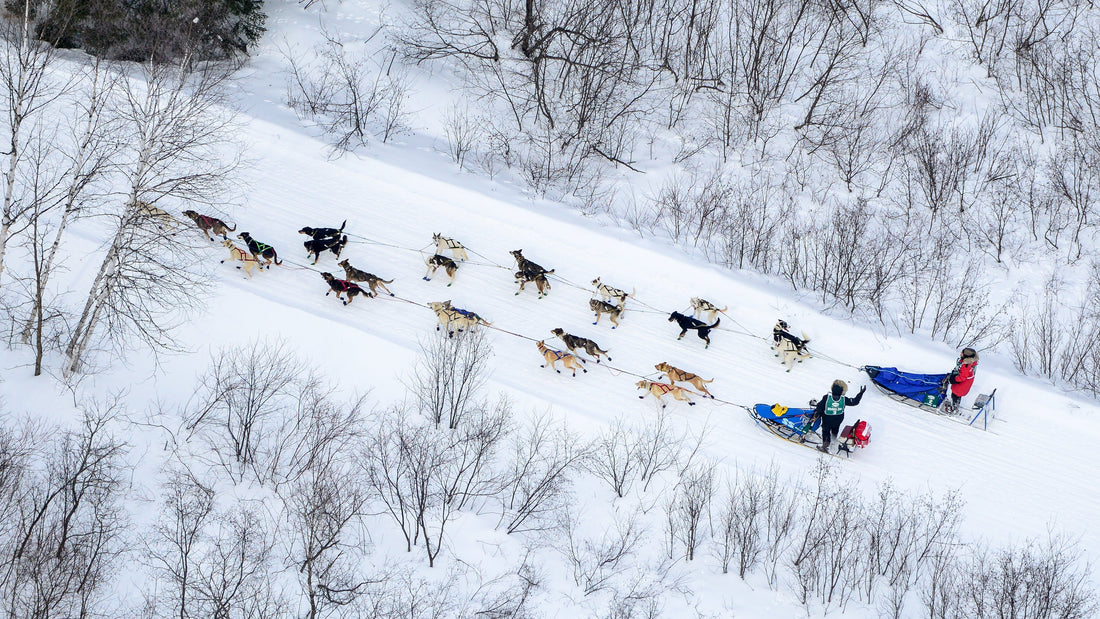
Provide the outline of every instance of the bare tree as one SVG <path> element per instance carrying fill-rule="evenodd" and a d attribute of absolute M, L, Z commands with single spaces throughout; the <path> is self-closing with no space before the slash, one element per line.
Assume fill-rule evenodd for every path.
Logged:
<path fill-rule="evenodd" d="M 547 529 L 554 525 L 554 515 L 567 499 L 573 472 L 588 454 L 578 443 L 577 438 L 549 418 L 537 419 L 513 438 L 512 452 L 508 465 L 508 473 L 501 493 L 503 510 L 501 521 L 508 533 Z"/>
<path fill-rule="evenodd" d="M 420 410 L 436 425 L 444 423 L 451 429 L 457 428 L 463 418 L 478 408 L 484 408 L 485 404 L 477 399 L 489 376 L 487 366 L 493 350 L 482 331 L 464 333 L 457 337 L 450 338 L 430 337 L 420 343 L 420 354 L 408 387 L 415 397 Z"/>
<path fill-rule="evenodd" d="M 31 205 L 18 198 L 16 184 L 28 130 L 40 113 L 63 93 L 67 84 L 57 80 L 59 73 L 51 71 L 50 67 L 55 57 L 55 41 L 42 41 L 38 39 L 37 25 L 46 12 L 37 0 L 23 0 L 11 8 L 18 10 L 17 17 L 3 20 L 1 37 L 5 42 L 0 53 L 0 85 L 3 89 L 2 100 L 6 114 L 5 127 L 8 136 L 5 163 L 2 168 L 4 188 L 3 201 L 0 207 L 0 277 L 3 273 L 8 241 L 13 226 Z"/>
<path fill-rule="evenodd" d="M 288 541 L 290 559 L 296 569 L 302 593 L 309 605 L 304 615 L 310 619 L 328 615 L 353 603 L 363 595 L 374 581 L 358 574 L 365 541 L 357 538 L 354 525 L 365 512 L 367 493 L 361 479 L 350 464 L 334 458 L 314 463 L 309 471 L 291 483 L 286 505 L 291 537 Z"/>
<path fill-rule="evenodd" d="M 689 561 L 694 560 L 696 551 L 702 543 L 704 533 L 703 524 L 709 521 L 709 515 L 715 489 L 715 465 L 694 465 L 684 472 L 675 490 L 675 494 L 666 507 L 666 513 L 669 530 L 670 550 L 677 544 L 683 547 L 683 557 Z"/>
<path fill-rule="evenodd" d="M 590 449 L 592 457 L 583 464 L 587 470 L 609 484 L 618 497 L 623 498 L 633 483 L 639 467 L 639 456 L 635 433 L 631 432 L 624 424 L 622 418 L 618 419 L 596 439 Z"/>
<path fill-rule="evenodd" d="M 37 217 L 60 208 L 61 213 L 56 223 L 52 243 L 41 262 L 35 264 L 36 280 L 41 288 L 46 289 L 63 235 L 75 217 L 87 210 L 87 202 L 93 199 L 95 184 L 107 175 L 109 161 L 120 147 L 120 143 L 110 137 L 116 133 L 114 124 L 105 112 L 108 103 L 112 98 L 118 75 L 105 67 L 105 63 L 97 59 L 76 80 L 75 98 L 71 129 L 73 141 L 71 148 L 57 149 L 68 161 L 63 167 L 65 176 L 55 203 L 40 206 Z M 29 342 L 35 322 L 42 310 L 40 304 L 36 302 L 23 328 L 23 341 Z"/>
<path fill-rule="evenodd" d="M 0 508 L 6 517 L 0 549 L 0 608 L 7 616 L 92 616 L 105 608 L 124 549 L 126 520 L 122 510 L 125 468 L 123 460 L 127 447 L 112 432 L 119 411 L 117 401 L 82 405 L 84 415 L 79 429 L 63 431 L 27 450 L 7 442 L 19 434 L 0 429 L 0 463 L 10 467 L 0 477 Z M 45 461 L 44 470 L 35 470 L 28 458 L 33 455 Z M 19 433 L 30 439 L 29 428 Z"/>
<path fill-rule="evenodd" d="M 641 514 L 636 511 L 623 516 L 616 516 L 613 523 L 605 529 L 599 537 L 578 539 L 577 523 L 571 513 L 565 527 L 569 547 L 560 549 L 572 569 L 574 582 L 586 596 L 605 590 L 614 588 L 619 577 L 638 568 L 630 561 L 636 554 L 646 535 L 646 529 L 640 521 Z"/>
<path fill-rule="evenodd" d="M 214 491 L 183 470 L 170 472 L 164 484 L 163 509 L 150 537 L 146 539 L 144 557 L 154 572 L 167 583 L 167 592 L 147 594 L 147 604 L 157 616 L 187 618 L 200 616 L 197 567 L 206 531 L 214 516 Z M 163 594 L 163 607 L 160 601 Z"/>
<path fill-rule="evenodd" d="M 272 553 L 275 545 L 274 536 L 263 518 L 249 508 L 237 506 L 228 512 L 217 515 L 208 528 L 206 549 L 194 566 L 194 597 L 200 616 L 224 619 L 265 619 L 291 616 L 288 601 L 276 584 L 272 572 Z"/>
<path fill-rule="evenodd" d="M 151 61 L 141 65 L 140 75 L 126 75 L 121 82 L 117 113 L 125 127 L 126 161 L 121 165 L 128 191 L 114 219 L 114 231 L 102 263 L 93 282 L 79 320 L 66 349 L 69 373 L 77 371 L 99 327 L 116 347 L 124 346 L 129 335 L 156 349 L 174 347 L 172 329 L 181 312 L 199 303 L 208 281 L 191 266 L 200 263 L 190 240 L 197 236 L 170 233 L 159 219 L 139 209 L 139 204 L 174 200 L 209 203 L 221 198 L 237 162 L 225 158 L 224 149 L 229 143 L 227 131 L 233 118 L 220 99 L 228 68 L 211 65 L 194 66 L 186 57 L 174 66 Z"/>

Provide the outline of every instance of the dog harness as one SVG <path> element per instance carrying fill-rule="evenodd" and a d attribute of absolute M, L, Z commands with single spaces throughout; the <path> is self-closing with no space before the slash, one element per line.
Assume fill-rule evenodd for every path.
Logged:
<path fill-rule="evenodd" d="M 669 393 L 673 389 L 672 385 L 656 382 L 649 382 L 649 388 L 656 388 L 660 390 L 661 394 Z"/>
<path fill-rule="evenodd" d="M 360 287 L 346 280 L 334 279 L 333 282 L 339 286 L 341 292 L 346 292 L 351 289 Z"/>
<path fill-rule="evenodd" d="M 441 237 L 441 241 L 443 241 L 448 249 L 456 249 L 463 248 L 462 244 L 455 240 L 450 238 L 445 237 Z"/>
<path fill-rule="evenodd" d="M 206 227 L 212 227 L 216 220 L 211 217 L 203 215 L 198 215 L 198 218 L 202 225 Z"/>
<path fill-rule="evenodd" d="M 461 316 L 469 318 L 480 319 L 476 314 L 467 310 L 462 309 L 458 308 L 451 308 Z"/>
<path fill-rule="evenodd" d="M 273 247 L 264 243 L 262 243 L 253 239 L 253 241 L 256 247 L 256 252 L 261 253 L 265 252 L 269 249 L 273 249 Z"/>

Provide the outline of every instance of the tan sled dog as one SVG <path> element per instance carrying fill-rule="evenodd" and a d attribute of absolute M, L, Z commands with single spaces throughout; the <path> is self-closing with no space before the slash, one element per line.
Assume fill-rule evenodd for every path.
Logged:
<path fill-rule="evenodd" d="M 471 331 L 479 325 L 491 326 L 491 324 L 476 314 L 468 311 L 452 307 L 451 300 L 441 302 L 429 302 L 428 305 L 436 314 L 441 326 L 447 329 L 449 338 L 457 331 Z M 437 331 L 441 327 L 437 326 Z"/>
<path fill-rule="evenodd" d="M 177 223 L 176 219 L 167 212 L 146 202 L 140 200 L 136 202 L 136 211 L 141 215 L 148 218 L 157 220 L 162 228 L 167 228 L 174 227 Z"/>
<path fill-rule="evenodd" d="M 221 243 L 230 250 L 230 261 L 239 261 L 243 263 L 243 267 L 249 279 L 252 277 L 251 270 L 259 265 L 258 261 L 248 252 L 239 248 L 231 241 L 227 239 Z M 235 268 L 241 269 L 242 265 Z M 226 262 L 223 259 L 221 263 Z"/>
<path fill-rule="evenodd" d="M 693 316 L 702 318 L 705 315 L 706 322 L 713 322 L 716 318 L 718 313 L 724 313 L 728 310 L 728 306 L 723 308 L 719 308 L 714 304 L 704 299 L 694 297 L 690 299 L 690 304 Z"/>
<path fill-rule="evenodd" d="M 672 366 L 665 361 L 655 365 L 655 368 L 666 376 L 671 384 L 675 384 L 677 381 L 691 384 L 696 390 L 714 399 L 714 396 L 706 389 L 705 384 L 713 382 L 713 379 L 709 380 L 705 380 L 695 374 L 687 372 Z"/>
<path fill-rule="evenodd" d="M 572 369 L 572 376 L 576 376 L 576 370 L 579 369 L 586 374 L 587 370 L 583 368 L 577 357 L 572 354 L 559 351 L 546 347 L 543 341 L 538 341 L 536 345 L 539 351 L 543 356 L 546 363 L 540 366 L 545 368 L 548 365 L 557 372 L 562 373 L 556 367 L 556 361 L 562 361 L 565 369 Z"/>
<path fill-rule="evenodd" d="M 636 388 L 647 390 L 647 392 L 657 398 L 664 409 L 667 405 L 663 399 L 663 395 L 671 394 L 675 400 L 681 401 L 685 401 L 691 406 L 695 405 L 688 396 L 686 390 L 680 387 L 673 385 L 645 380 L 636 383 Z M 644 400 L 644 394 L 638 398 Z"/>
<path fill-rule="evenodd" d="M 466 249 L 462 243 L 452 238 L 445 237 L 438 233 L 433 233 L 433 241 L 436 246 L 436 254 L 442 254 L 444 249 L 450 249 L 454 259 L 462 261 L 467 261 L 468 257 Z"/>

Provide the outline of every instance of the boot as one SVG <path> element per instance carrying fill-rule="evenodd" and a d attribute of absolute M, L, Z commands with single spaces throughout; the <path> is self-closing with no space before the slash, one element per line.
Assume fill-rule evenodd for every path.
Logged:
<path fill-rule="evenodd" d="M 829 442 L 830 441 L 826 440 L 818 447 L 818 450 L 824 453 L 829 453 Z"/>

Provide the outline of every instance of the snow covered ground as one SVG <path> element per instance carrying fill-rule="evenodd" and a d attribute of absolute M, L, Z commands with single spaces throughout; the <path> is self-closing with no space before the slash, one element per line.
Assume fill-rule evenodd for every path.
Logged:
<path fill-rule="evenodd" d="M 212 242 L 208 257 L 219 283 L 205 312 L 191 317 L 183 338 L 191 352 L 163 357 L 157 367 L 138 354 L 81 385 L 100 395 L 122 388 L 132 411 L 149 411 L 156 402 L 176 405 L 186 399 L 214 350 L 258 340 L 282 340 L 346 391 L 367 392 L 378 407 L 401 399 L 421 341 L 435 336 L 436 317 L 422 303 L 447 300 L 481 315 L 498 329 L 488 331 L 495 353 L 488 393 L 509 393 L 521 415 L 555 415 L 590 437 L 618 419 L 635 420 L 656 414 L 657 403 L 634 388 L 637 377 L 589 362 L 588 373 L 572 377 L 543 369 L 533 342 L 510 332 L 562 347 L 549 331 L 556 327 L 592 339 L 610 351 L 614 368 L 649 376 L 661 360 L 715 380 L 708 388 L 729 405 L 696 397 L 697 405 L 668 404 L 678 422 L 705 435 L 702 453 L 728 471 L 776 465 L 793 476 L 809 475 L 820 454 L 783 442 L 756 426 L 742 406 L 776 402 L 799 407 L 824 393 L 835 378 L 847 380 L 853 392 L 869 382 L 859 365 L 888 365 L 919 372 L 949 372 L 958 352 L 920 338 L 885 337 L 871 327 L 829 316 L 779 283 L 710 266 L 659 240 L 647 239 L 555 204 L 532 201 L 512 187 L 461 174 L 421 135 L 336 158 L 312 128 L 303 128 L 284 104 L 280 57 L 270 42 L 243 73 L 238 100 L 244 110 L 241 132 L 251 163 L 243 178 L 241 205 L 229 211 L 238 228 L 277 248 L 285 264 L 248 278 L 221 260 L 225 249 Z M 965 501 L 963 534 L 999 545 L 1045 535 L 1049 526 L 1078 537 L 1088 559 L 1100 558 L 1100 496 L 1088 488 L 1100 473 L 1098 405 L 1018 375 L 1007 358 L 984 354 L 969 401 L 997 388 L 996 413 L 986 432 L 895 403 L 871 388 L 850 416 L 871 421 L 871 445 L 838 466 L 850 492 L 869 492 L 886 479 L 910 493 L 958 491 Z M 351 242 L 342 255 L 354 265 L 390 280 L 398 298 L 358 299 L 341 306 L 303 256 L 301 226 L 337 226 L 346 219 Z M 716 616 L 795 616 L 803 611 L 790 594 L 718 575 L 703 562 L 691 572 L 694 597 L 683 605 Z M 51 380 L 29 378 L 27 350 L 4 351 L 0 396 L 8 413 L 66 416 L 68 395 Z M 462 521 L 449 540 L 455 557 L 501 567 L 517 559 L 491 519 Z M 666 314 L 698 296 L 730 307 L 708 350 L 692 333 L 679 342 Z M 424 253 L 436 231 L 461 240 L 473 253 L 450 288 L 441 270 L 431 282 L 424 281 Z M 818 356 L 787 373 L 769 349 L 767 338 L 778 317 L 810 335 Z M 598 276 L 608 284 L 636 292 L 619 328 L 591 322 L 589 283 Z M 549 297 L 538 300 L 532 286 L 516 297 L 510 249 L 556 272 Z M 293 3 L 272 7 L 269 42 L 312 25 Z M 578 505 L 596 515 L 615 509 L 609 490 L 594 483 L 577 489 Z M 94 227 L 84 224 L 68 258 L 77 282 L 91 276 L 72 266 L 99 241 Z M 584 613 L 583 601 L 562 591 L 550 617 Z M 387 551 L 402 550 L 398 535 L 381 523 L 372 540 Z M 160 446 L 151 443 L 134 449 L 145 457 L 143 470 L 155 470 Z M 330 253 L 315 266 L 342 276 Z M 875 610 L 854 605 L 844 616 L 875 617 Z M 341 26 L 368 17 L 343 15 Z"/>

